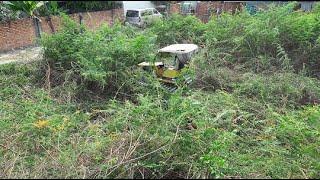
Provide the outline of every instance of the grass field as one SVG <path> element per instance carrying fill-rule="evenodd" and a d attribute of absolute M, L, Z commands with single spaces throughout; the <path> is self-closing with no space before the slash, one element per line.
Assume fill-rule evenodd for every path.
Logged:
<path fill-rule="evenodd" d="M 118 24 L 113 27 L 105 26 L 94 32 L 90 31 L 67 18 L 62 30 L 55 34 L 45 36 L 41 41 L 44 51 L 43 61 L 26 64 L 7 64 L 0 67 L 0 178 L 320 178 L 320 85 L 319 76 L 320 11 L 317 7 L 310 13 L 289 11 L 294 7 L 294 2 L 284 7 L 272 7 L 268 10 L 253 16 L 243 12 L 234 15 L 224 14 L 218 19 L 213 17 L 208 24 L 203 24 L 196 18 L 191 16 L 185 17 L 176 15 L 163 22 L 156 22 L 143 31 Z M 135 64 L 153 59 L 158 48 L 175 42 L 180 43 L 185 42 L 205 45 L 192 61 L 189 72 L 194 79 L 191 86 L 179 88 L 175 93 L 169 93 L 163 90 L 157 80 L 137 70 Z M 153 82 L 147 87 L 139 86 L 137 82 L 141 75 L 147 76 Z"/>

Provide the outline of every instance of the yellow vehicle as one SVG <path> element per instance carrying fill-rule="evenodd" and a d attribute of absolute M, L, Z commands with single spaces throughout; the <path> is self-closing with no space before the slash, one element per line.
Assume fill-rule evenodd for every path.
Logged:
<path fill-rule="evenodd" d="M 157 57 L 163 58 L 160 60 L 162 61 L 150 62 L 142 62 L 138 64 L 138 66 L 146 70 L 146 69 L 151 68 L 154 70 L 155 74 L 160 81 L 163 82 L 165 86 L 169 91 L 173 91 L 177 89 L 176 81 L 179 76 L 181 75 L 181 71 L 185 68 L 187 68 L 187 67 L 192 55 L 198 51 L 198 46 L 194 44 L 173 44 L 159 50 L 158 53 Z M 185 77 L 185 81 L 187 84 L 191 82 L 191 78 L 187 77 Z M 172 58 L 173 56 L 173 63 L 170 63 L 168 58 Z"/>

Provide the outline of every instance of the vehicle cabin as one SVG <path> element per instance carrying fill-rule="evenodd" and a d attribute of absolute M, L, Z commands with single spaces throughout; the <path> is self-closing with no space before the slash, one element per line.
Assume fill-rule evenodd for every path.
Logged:
<path fill-rule="evenodd" d="M 125 19 L 126 24 L 130 24 L 135 25 L 141 27 L 146 27 L 144 26 L 150 23 L 154 20 L 158 18 L 160 18 L 163 16 L 154 8 L 145 8 L 143 9 L 128 9 L 126 12 L 126 21 Z"/>

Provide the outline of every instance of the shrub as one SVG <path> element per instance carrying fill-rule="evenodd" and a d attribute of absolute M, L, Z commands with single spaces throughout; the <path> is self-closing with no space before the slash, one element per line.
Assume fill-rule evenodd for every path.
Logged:
<path fill-rule="evenodd" d="M 157 43 L 161 46 L 163 46 L 176 43 L 187 43 L 185 42 L 198 44 L 203 43 L 203 41 L 202 36 L 204 32 L 206 27 L 199 19 L 194 16 L 188 16 L 184 17 L 184 16 L 177 14 L 175 14 L 164 20 L 157 21 L 150 27 L 152 32 L 157 35 Z"/>
<path fill-rule="evenodd" d="M 112 27 L 105 25 L 94 32 L 87 30 L 84 26 L 80 26 L 70 19 L 65 16 L 64 19 L 63 28 L 57 34 L 44 36 L 41 42 L 44 49 L 44 56 L 49 62 L 53 69 L 62 71 L 70 70 L 79 75 L 82 81 L 98 84 L 103 87 L 108 86 L 109 92 L 115 91 L 133 76 L 130 74 L 129 69 L 133 66 L 143 61 L 149 61 L 154 59 L 154 37 L 149 34 L 143 34 L 123 26 L 118 23 Z"/>
<path fill-rule="evenodd" d="M 292 66 L 297 72 L 302 70 L 304 66 L 310 75 L 316 75 L 320 72 L 316 70 L 319 65 L 318 60 L 318 44 L 316 41 L 319 37 L 319 15 L 316 11 L 308 14 L 298 11 L 293 11 L 296 3 L 290 3 L 283 6 L 276 6 L 272 5 L 266 10 L 260 12 L 253 16 L 244 11 L 233 16 L 225 13 L 218 18 L 213 18 L 209 21 L 207 29 L 204 35 L 207 43 L 208 58 L 219 65 L 232 64 L 243 64 L 249 69 L 260 72 L 273 68 L 282 70 L 283 69 L 290 70 Z"/>

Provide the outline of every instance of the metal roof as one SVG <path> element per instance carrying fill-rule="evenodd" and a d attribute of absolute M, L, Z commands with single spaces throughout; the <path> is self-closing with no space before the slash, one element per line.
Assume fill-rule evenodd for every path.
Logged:
<path fill-rule="evenodd" d="M 165 52 L 179 54 L 183 54 L 192 52 L 198 50 L 198 46 L 194 44 L 173 44 L 171 45 L 170 45 L 159 50 L 158 52 Z"/>

